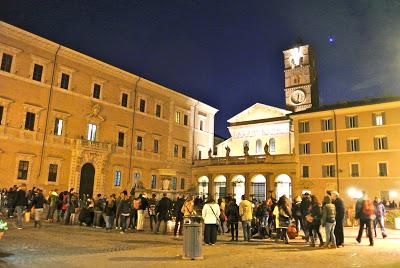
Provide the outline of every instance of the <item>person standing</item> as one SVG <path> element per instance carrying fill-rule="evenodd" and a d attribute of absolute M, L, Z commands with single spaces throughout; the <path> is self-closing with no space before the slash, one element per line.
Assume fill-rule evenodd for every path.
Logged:
<path fill-rule="evenodd" d="M 105 205 L 105 209 L 103 213 L 104 219 L 106 226 L 106 230 L 111 230 L 113 226 L 113 223 L 116 212 L 116 204 L 115 200 L 114 195 L 110 195 L 106 201 Z"/>
<path fill-rule="evenodd" d="M 152 194 L 152 198 L 149 200 L 148 205 L 148 212 L 149 216 L 150 226 L 151 231 L 154 231 L 154 227 L 156 226 L 157 222 L 157 215 L 156 210 L 158 202 L 156 198 L 156 194 Z"/>
<path fill-rule="evenodd" d="M 301 202 L 302 200 L 300 196 L 297 196 L 294 201 L 294 204 L 292 208 L 292 215 L 294 219 L 296 228 L 297 230 L 297 234 L 299 233 L 300 229 L 304 231 L 304 228 L 302 218 L 301 206 Z"/>
<path fill-rule="evenodd" d="M 17 215 L 17 228 L 18 230 L 22 230 L 23 215 L 24 215 L 28 202 L 26 192 L 26 184 L 24 183 L 23 182 L 16 193 L 15 204 L 15 208 Z"/>
<path fill-rule="evenodd" d="M 144 212 L 147 208 L 148 204 L 147 197 L 146 199 L 145 193 L 143 193 L 139 195 L 140 202 L 139 205 L 137 212 L 137 231 L 145 231 L 143 230 L 144 222 Z"/>
<path fill-rule="evenodd" d="M 174 235 L 175 237 L 179 237 L 179 235 L 182 235 L 183 229 L 183 220 L 184 214 L 182 211 L 183 206 L 185 201 L 183 196 L 178 196 L 174 206 L 174 216 L 176 217 L 175 220 Z M 178 227 L 179 229 L 179 234 L 177 234 L 178 232 Z"/>
<path fill-rule="evenodd" d="M 331 194 L 332 202 L 335 206 L 336 211 L 335 222 L 336 222 L 334 230 L 334 234 L 336 239 L 336 243 L 337 247 L 344 247 L 344 230 L 343 223 L 345 215 L 345 209 L 343 200 L 340 197 L 338 192 L 336 191 L 332 191 Z"/>
<path fill-rule="evenodd" d="M 281 237 L 285 244 L 289 244 L 289 240 L 287 232 L 292 216 L 290 208 L 289 199 L 284 195 L 279 198 L 278 202 L 279 216 L 279 225 L 281 232 Z"/>
<path fill-rule="evenodd" d="M 131 205 L 130 201 L 128 197 L 128 194 L 126 190 L 125 189 L 122 193 L 122 197 L 120 203 L 119 202 L 119 207 L 118 209 L 120 213 L 120 224 L 122 229 L 121 234 L 125 234 L 125 232 L 127 228 L 127 222 L 129 218 L 130 214 Z"/>
<path fill-rule="evenodd" d="M 368 237 L 369 238 L 370 246 L 373 246 L 374 244 L 372 233 L 372 227 L 373 221 L 375 218 L 375 209 L 373 203 L 368 198 L 365 192 L 363 190 L 362 195 L 362 197 L 357 201 L 355 211 L 356 211 L 355 216 L 356 219 L 359 219 L 360 222 L 359 227 L 359 231 L 356 240 L 359 244 L 361 241 L 361 239 L 364 228 L 366 228 Z"/>
<path fill-rule="evenodd" d="M 159 202 L 157 207 L 156 212 L 158 214 L 157 225 L 155 232 L 156 234 L 160 231 L 159 230 L 161 222 L 162 220 L 164 223 L 163 235 L 165 235 L 167 230 L 167 223 L 169 219 L 169 214 L 172 207 L 172 203 L 170 199 L 167 197 L 167 193 L 163 193 L 163 196 Z"/>
<path fill-rule="evenodd" d="M 241 218 L 244 236 L 244 241 L 248 241 L 249 242 L 251 238 L 251 223 L 253 216 L 253 210 L 252 203 L 246 199 L 245 195 L 242 195 L 241 200 L 242 200 L 239 205 L 239 214 Z"/>
<path fill-rule="evenodd" d="M 34 208 L 34 226 L 36 229 L 37 225 L 39 228 L 42 226 L 41 221 L 41 217 L 43 212 L 45 200 L 45 198 L 41 189 L 36 190 L 38 191 L 32 201 L 32 205 Z"/>
<path fill-rule="evenodd" d="M 211 196 L 209 197 L 208 197 L 207 201 L 203 207 L 202 212 L 202 217 L 204 221 L 205 226 L 204 237 L 204 241 L 206 245 L 215 245 L 215 244 L 217 240 L 217 224 L 219 219 L 220 213 L 220 208 L 219 206 Z"/>
<path fill-rule="evenodd" d="M 238 241 L 238 232 L 239 212 L 239 207 L 236 203 L 236 201 L 235 199 L 231 199 L 226 209 L 227 223 L 229 224 L 231 235 L 231 241 L 235 241 L 234 240 Z"/>
<path fill-rule="evenodd" d="M 377 226 L 379 223 L 380 227 L 382 233 L 382 237 L 385 238 L 387 237 L 387 234 L 386 234 L 384 225 L 385 217 L 386 210 L 379 197 L 375 197 L 374 203 L 375 211 L 375 218 L 376 216 L 374 223 L 374 234 L 376 238 L 377 236 L 377 230 L 376 232 Z"/>
<path fill-rule="evenodd" d="M 336 244 L 337 245 L 335 236 L 334 231 L 336 223 L 336 210 L 335 206 L 331 201 L 331 197 L 328 195 L 324 197 L 324 205 L 322 209 L 322 213 L 321 224 L 325 228 L 326 238 L 326 242 L 325 247 L 329 248 L 331 246 L 332 248 L 336 248 Z"/>
<path fill-rule="evenodd" d="M 188 217 L 194 215 L 196 215 L 195 204 L 194 206 L 193 196 L 191 195 L 190 194 L 184 203 L 182 208 L 181 211 L 182 212 L 184 217 Z"/>
<path fill-rule="evenodd" d="M 225 201 L 221 198 L 218 199 L 218 204 L 220 208 L 220 224 L 221 230 L 218 231 L 221 233 L 225 233 L 224 226 L 225 221 L 226 217 L 225 212 L 225 205 L 226 207 Z"/>
<path fill-rule="evenodd" d="M 310 230 L 309 232 L 310 227 L 310 223 L 311 222 L 307 221 L 306 217 L 309 213 L 309 210 L 311 206 L 311 201 L 310 194 L 307 192 L 306 191 L 303 195 L 302 200 L 300 205 L 301 209 L 303 226 L 304 238 L 306 242 L 309 242 L 309 236 Z"/>
<path fill-rule="evenodd" d="M 311 195 L 311 204 L 310 208 L 309 213 L 306 218 L 308 219 L 309 225 L 309 236 L 311 241 L 310 245 L 311 247 L 315 247 L 315 235 L 317 235 L 319 239 L 321 248 L 324 244 L 321 233 L 320 234 L 321 216 L 322 218 L 321 208 L 317 198 L 315 195 Z"/>

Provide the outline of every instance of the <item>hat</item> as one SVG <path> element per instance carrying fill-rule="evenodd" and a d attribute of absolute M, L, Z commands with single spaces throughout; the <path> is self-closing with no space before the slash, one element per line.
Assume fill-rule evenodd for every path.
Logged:
<path fill-rule="evenodd" d="M 50 195 L 57 196 L 59 195 L 55 192 L 51 192 L 53 193 Z"/>

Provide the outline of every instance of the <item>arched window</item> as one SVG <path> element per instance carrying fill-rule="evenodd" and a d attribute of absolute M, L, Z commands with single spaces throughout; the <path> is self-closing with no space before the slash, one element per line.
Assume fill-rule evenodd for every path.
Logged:
<path fill-rule="evenodd" d="M 262 153 L 263 148 L 262 147 L 262 142 L 259 138 L 256 142 L 256 154 L 258 154 Z"/>
<path fill-rule="evenodd" d="M 269 141 L 269 152 L 274 153 L 275 153 L 276 149 L 275 143 L 275 139 L 273 138 L 272 137 Z"/>

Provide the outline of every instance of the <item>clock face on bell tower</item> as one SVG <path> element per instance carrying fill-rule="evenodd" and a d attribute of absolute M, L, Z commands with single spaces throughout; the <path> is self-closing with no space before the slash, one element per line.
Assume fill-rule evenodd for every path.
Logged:
<path fill-rule="evenodd" d="M 287 50 L 283 51 L 284 57 L 285 88 L 285 97 L 287 109 L 296 112 L 317 108 L 319 104 L 319 99 L 317 83 L 317 75 L 315 62 L 316 60 L 316 56 L 314 50 L 309 45 L 303 44 L 299 44 Z"/>

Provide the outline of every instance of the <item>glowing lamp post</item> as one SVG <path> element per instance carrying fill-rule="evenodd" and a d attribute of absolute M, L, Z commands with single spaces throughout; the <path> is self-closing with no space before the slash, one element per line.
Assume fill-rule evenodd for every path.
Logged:
<path fill-rule="evenodd" d="M 397 191 L 393 190 L 392 190 L 390 191 L 389 192 L 389 198 L 393 200 L 396 199 L 397 199 L 398 194 Z"/>

